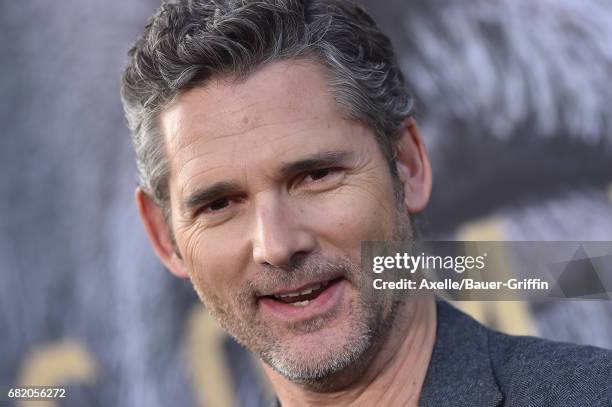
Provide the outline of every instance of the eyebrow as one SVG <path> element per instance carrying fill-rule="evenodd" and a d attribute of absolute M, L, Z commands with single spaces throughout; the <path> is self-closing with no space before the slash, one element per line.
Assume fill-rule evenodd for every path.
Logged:
<path fill-rule="evenodd" d="M 284 177 L 289 177 L 302 172 L 329 167 L 340 166 L 348 161 L 353 157 L 353 153 L 346 151 L 339 150 L 337 151 L 327 151 L 313 154 L 303 159 L 293 162 L 283 164 L 280 168 L 280 174 Z"/>
<path fill-rule="evenodd" d="M 353 157 L 353 153 L 345 151 L 327 151 L 313 154 L 305 158 L 292 162 L 282 164 L 278 172 L 282 178 L 288 178 L 293 176 L 302 172 L 329 167 L 339 166 L 345 163 Z M 186 197 L 181 203 L 181 205 L 184 211 L 191 212 L 200 206 L 228 195 L 240 193 L 243 189 L 239 183 L 232 181 L 218 181 L 211 186 L 198 189 Z"/>

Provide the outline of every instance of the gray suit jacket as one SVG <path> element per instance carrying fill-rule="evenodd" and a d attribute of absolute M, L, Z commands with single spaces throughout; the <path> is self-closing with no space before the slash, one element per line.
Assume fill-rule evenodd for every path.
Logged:
<path fill-rule="evenodd" d="M 509 336 L 489 329 L 444 301 L 437 301 L 437 332 L 433 353 L 421 394 L 419 407 L 489 407 L 496 406 L 519 407 L 612 407 L 612 351 L 593 347 L 554 342 L 532 337 Z M 281 406 L 277 399 L 273 405 Z"/>
<path fill-rule="evenodd" d="M 421 395 L 420 406 L 498 406 L 521 407 L 551 406 L 612 407 L 612 351 L 592 347 L 553 342 L 536 338 L 505 335 L 487 328 L 445 302 L 437 301 L 438 317 L 437 336 L 430 364 Z"/>

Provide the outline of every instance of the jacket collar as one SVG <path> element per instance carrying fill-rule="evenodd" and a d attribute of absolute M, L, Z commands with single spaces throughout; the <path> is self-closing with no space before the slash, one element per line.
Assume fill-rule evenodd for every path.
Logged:
<path fill-rule="evenodd" d="M 439 300 L 437 304 L 437 330 L 434 348 L 425 381 L 421 393 L 419 406 L 494 406 L 501 405 L 503 401 L 503 396 L 496 381 L 489 354 L 488 334 L 489 330 L 465 314 L 457 310 L 447 303 Z"/>

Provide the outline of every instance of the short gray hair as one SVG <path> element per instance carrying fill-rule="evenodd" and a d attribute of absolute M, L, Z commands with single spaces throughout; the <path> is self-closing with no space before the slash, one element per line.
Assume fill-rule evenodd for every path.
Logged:
<path fill-rule="evenodd" d="M 169 170 L 162 136 L 157 122 L 159 113 L 170 104 L 180 92 L 202 85 L 212 78 L 225 77 L 244 79 L 257 69 L 271 62 L 292 59 L 313 59 L 328 68 L 330 88 L 342 113 L 369 126 L 375 133 L 380 146 L 389 162 L 393 161 L 394 143 L 405 118 L 412 114 L 413 100 L 407 90 L 390 41 L 361 7 L 347 0 L 181 0 L 163 4 L 149 20 L 143 33 L 129 51 L 129 61 L 122 78 L 121 96 L 136 153 L 141 188 L 161 207 L 169 208 L 168 176 Z"/>

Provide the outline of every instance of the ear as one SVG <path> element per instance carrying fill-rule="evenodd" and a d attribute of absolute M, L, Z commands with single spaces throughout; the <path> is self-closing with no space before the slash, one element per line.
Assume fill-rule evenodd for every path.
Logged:
<path fill-rule="evenodd" d="M 155 252 L 161 261 L 171 273 L 180 278 L 189 278 L 184 262 L 177 253 L 174 246 L 169 228 L 164 218 L 163 209 L 159 206 L 139 187 L 135 190 L 135 197 L 140 216 L 145 227 L 146 232 Z"/>
<path fill-rule="evenodd" d="M 426 206 L 430 197 L 432 185 L 432 176 L 431 169 L 427 154 L 415 120 L 412 118 L 406 118 L 403 124 L 402 134 L 396 145 L 397 153 L 395 160 L 397 169 L 401 182 L 404 187 L 405 195 L 404 203 L 409 212 L 414 214 L 423 210 Z"/>

